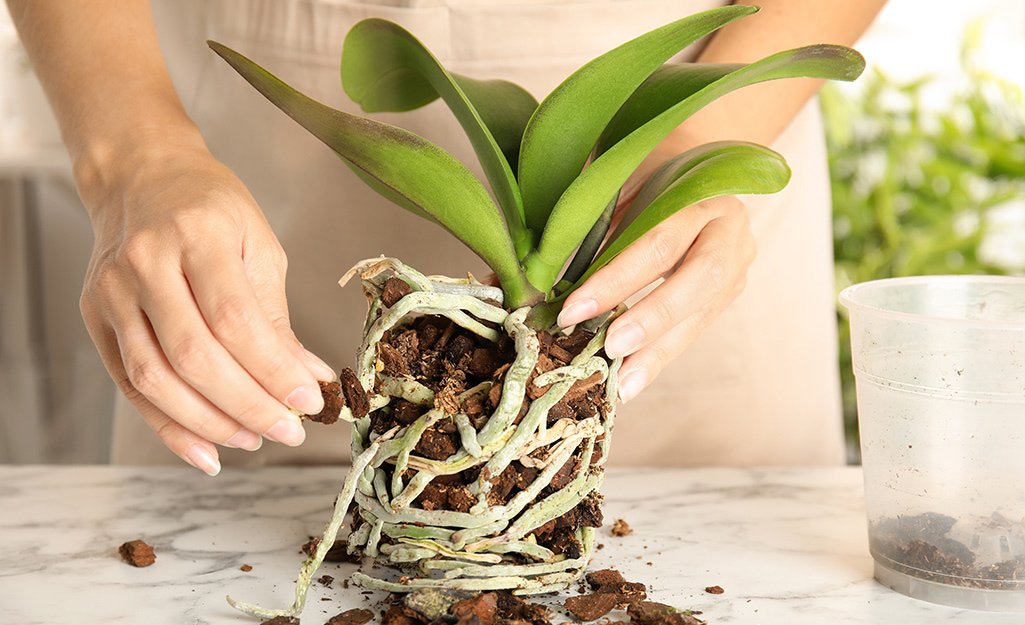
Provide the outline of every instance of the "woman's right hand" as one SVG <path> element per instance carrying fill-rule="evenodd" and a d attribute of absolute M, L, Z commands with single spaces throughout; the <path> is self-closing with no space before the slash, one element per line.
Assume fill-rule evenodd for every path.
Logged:
<path fill-rule="evenodd" d="M 80 192 L 92 219 L 95 243 L 81 298 L 83 318 L 113 380 L 165 444 L 184 460 L 213 476 L 220 468 L 215 444 L 251 450 L 259 448 L 263 438 L 294 446 L 306 438 L 299 418 L 288 409 L 313 415 L 324 407 L 317 381 L 334 379 L 334 372 L 301 345 L 291 331 L 285 296 L 286 256 L 264 216 L 241 181 L 196 139 L 146 148 L 146 155 L 122 155 L 113 171 L 76 171 Z"/>

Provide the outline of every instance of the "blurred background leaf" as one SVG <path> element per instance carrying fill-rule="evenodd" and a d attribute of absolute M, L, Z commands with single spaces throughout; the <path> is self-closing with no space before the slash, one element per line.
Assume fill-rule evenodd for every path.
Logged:
<path fill-rule="evenodd" d="M 928 76 L 909 81 L 893 79 L 877 67 L 868 70 L 855 90 L 826 86 L 820 101 L 825 115 L 832 187 L 837 291 L 863 281 L 901 276 L 937 274 L 1025 274 L 1025 113 L 1021 88 L 985 70 L 975 62 L 983 32 L 980 22 L 968 27 L 960 55 L 963 75 L 946 106 L 926 106 L 925 92 L 940 77 Z M 859 457 L 855 394 L 846 308 L 838 306 L 841 372 L 849 458 L 856 463 Z"/>

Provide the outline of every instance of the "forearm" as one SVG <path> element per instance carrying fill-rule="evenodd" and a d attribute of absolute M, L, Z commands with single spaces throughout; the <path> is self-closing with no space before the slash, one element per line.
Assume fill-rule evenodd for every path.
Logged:
<path fill-rule="evenodd" d="M 853 46 L 871 23 L 886 0 L 755 0 L 737 3 L 758 5 L 762 8 L 758 13 L 732 23 L 717 32 L 699 56 L 698 61 L 712 63 L 749 63 L 774 53 L 801 46 L 823 43 Z M 721 98 L 686 121 L 676 135 L 690 144 L 725 139 L 745 140 L 767 145 L 772 143 L 823 84 L 818 79 L 786 79 L 757 84 L 739 90 Z"/>
<path fill-rule="evenodd" d="M 75 169 L 76 179 L 87 205 L 94 204 L 87 196 L 101 194 L 117 180 L 131 174 L 126 165 L 136 167 L 170 146 L 203 146 L 199 133 L 184 112 L 165 67 L 147 0 L 7 0 L 13 19 L 35 71 L 53 109 Z"/>

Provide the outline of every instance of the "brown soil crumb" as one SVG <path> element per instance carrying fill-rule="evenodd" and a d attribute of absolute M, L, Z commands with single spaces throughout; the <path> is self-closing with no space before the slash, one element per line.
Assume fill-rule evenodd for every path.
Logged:
<path fill-rule="evenodd" d="M 391 606 L 388 610 L 384 612 L 381 618 L 382 625 L 423 625 L 426 621 L 422 620 L 417 612 L 400 604 Z"/>
<path fill-rule="evenodd" d="M 1020 590 L 1025 579 L 1025 558 L 1015 558 L 987 566 L 978 564 L 976 553 L 968 546 L 949 537 L 949 533 L 957 521 L 954 517 L 927 511 L 919 515 L 884 519 L 871 525 L 869 532 L 871 550 L 874 556 L 881 556 L 891 562 L 890 566 L 895 570 L 921 579 L 959 586 L 988 589 Z M 1005 532 L 1020 531 L 1021 524 L 1010 521 L 998 513 L 993 513 L 992 520 L 993 528 L 1004 528 Z"/>
<path fill-rule="evenodd" d="M 360 564 L 363 557 L 359 554 L 349 554 L 347 540 L 339 539 L 334 542 L 324 558 L 324 562 L 348 562 L 354 564 Z M 307 543 L 303 544 L 301 550 L 308 556 L 312 556 L 319 542 L 319 539 L 311 537 Z"/>
<path fill-rule="evenodd" d="M 244 564 L 239 567 L 239 571 L 240 570 L 244 572 L 249 572 L 253 570 L 253 566 L 246 564 Z"/>
<path fill-rule="evenodd" d="M 386 281 L 383 288 L 382 297 L 382 302 L 385 306 L 390 308 L 404 296 L 409 294 L 413 291 L 409 284 L 400 278 L 393 276 Z"/>
<path fill-rule="evenodd" d="M 619 537 L 623 537 L 633 533 L 634 532 L 624 519 L 616 519 L 611 529 L 612 535 Z"/>
<path fill-rule="evenodd" d="M 264 622 L 263 621 L 262 625 L 300 625 L 300 621 L 297 617 L 285 616 L 279 616 Z"/>
<path fill-rule="evenodd" d="M 474 598 L 461 601 L 451 606 L 449 613 L 459 618 L 461 622 L 466 618 L 475 617 L 478 619 L 481 625 L 493 625 L 495 619 L 498 606 L 498 594 L 491 592 L 487 593 L 483 593 Z"/>
<path fill-rule="evenodd" d="M 705 592 L 711 594 L 722 594 L 726 591 L 720 586 L 716 585 L 716 586 L 705 587 Z"/>
<path fill-rule="evenodd" d="M 584 595 L 567 598 L 564 605 L 577 619 L 584 622 L 596 620 L 604 616 L 617 607 L 620 598 L 616 595 L 609 593 L 595 593 Z"/>
<path fill-rule="evenodd" d="M 321 584 L 326 587 L 330 587 L 334 580 L 333 576 L 327 575 L 323 575 L 317 579 L 317 582 Z"/>
<path fill-rule="evenodd" d="M 120 546 L 118 551 L 124 561 L 129 564 L 136 567 L 144 567 L 152 565 L 155 561 L 155 555 L 153 547 L 141 540 L 133 540 L 125 543 Z"/>
<path fill-rule="evenodd" d="M 706 622 L 697 618 L 691 613 L 679 610 L 671 606 L 655 602 L 643 601 L 631 604 L 627 610 L 633 624 L 640 625 L 705 625 Z"/>
<path fill-rule="evenodd" d="M 585 579 L 592 589 L 601 594 L 611 594 L 617 598 L 617 606 L 621 607 L 637 601 L 643 601 L 647 599 L 646 586 L 639 582 L 627 582 L 619 572 L 613 569 L 605 569 L 586 574 Z"/>
<path fill-rule="evenodd" d="M 374 619 L 374 613 L 366 609 L 350 609 L 335 616 L 329 619 L 325 625 L 363 625 Z"/>

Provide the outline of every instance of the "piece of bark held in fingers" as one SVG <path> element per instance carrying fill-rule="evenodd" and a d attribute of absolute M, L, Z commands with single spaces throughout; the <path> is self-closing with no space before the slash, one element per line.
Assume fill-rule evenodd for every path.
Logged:
<path fill-rule="evenodd" d="M 330 425 L 338 421 L 342 408 L 345 403 L 341 395 L 341 385 L 336 381 L 330 382 L 319 382 L 321 392 L 324 402 L 324 407 L 322 411 L 314 415 L 305 415 L 309 420 L 327 425 Z"/>
<path fill-rule="evenodd" d="M 346 404 L 350 409 L 354 417 L 358 419 L 364 417 L 369 413 L 370 407 L 369 399 L 368 395 L 360 383 L 354 371 L 350 368 L 344 368 L 341 372 L 339 379 L 344 399 Z"/>

